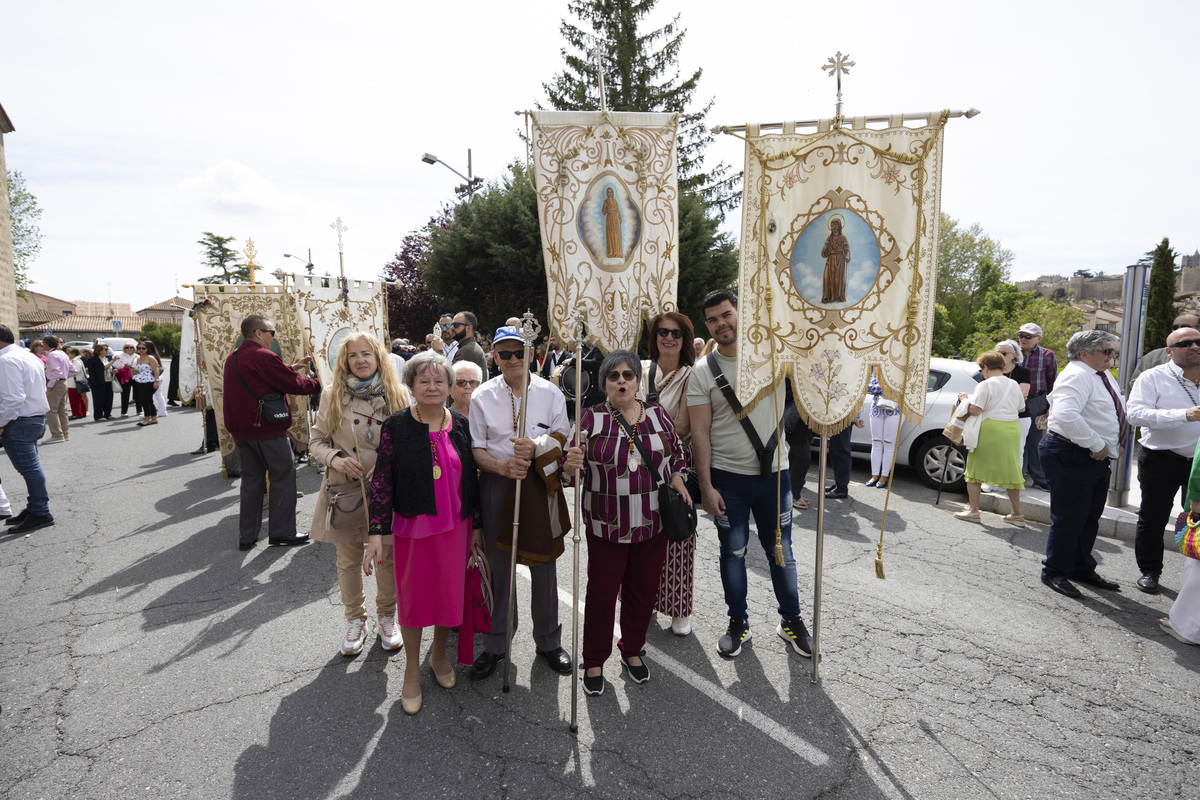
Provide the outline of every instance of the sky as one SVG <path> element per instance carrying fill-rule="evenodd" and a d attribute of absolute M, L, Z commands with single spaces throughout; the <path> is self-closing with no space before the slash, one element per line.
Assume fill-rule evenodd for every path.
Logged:
<path fill-rule="evenodd" d="M 129 302 L 135 310 L 159 302 L 204 274 L 198 240 L 205 231 L 235 238 L 238 250 L 252 237 L 265 271 L 302 269 L 309 247 L 318 273 L 338 273 L 337 217 L 343 219 L 345 271 L 350 278 L 373 279 L 400 247 L 403 236 L 426 223 L 462 180 L 442 165 L 420 160 L 427 151 L 465 174 L 469 148 L 475 175 L 497 182 L 521 152 L 522 111 L 547 102 L 542 85 L 562 69 L 560 21 L 568 15 L 567 0 L 416 2 L 213 0 L 194 6 L 158 2 L 47 0 L 0 4 L 0 101 L 17 129 L 4 137 L 7 167 L 21 172 L 42 206 L 43 248 L 30 270 L 34 290 L 69 300 Z M 856 61 L 843 86 L 846 116 L 979 108 L 979 117 L 951 120 L 946 130 L 941 209 L 965 225 L 976 223 L 1014 253 L 1013 280 L 1090 270 L 1118 274 L 1167 236 L 1179 253 L 1200 250 L 1200 161 L 1191 150 L 1200 129 L 1200 63 L 1188 42 L 1200 25 L 1200 4 L 1189 0 L 1143 2 L 931 2 L 786 3 L 661 0 L 643 30 L 667 23 L 677 13 L 686 32 L 679 63 L 684 74 L 703 68 L 697 100 L 712 98 L 711 125 L 832 117 L 835 83 L 820 67 L 838 50 Z M 741 169 L 744 158 L 740 139 L 718 135 L 707 157 Z M 740 208 L 722 226 L 737 235 Z"/>

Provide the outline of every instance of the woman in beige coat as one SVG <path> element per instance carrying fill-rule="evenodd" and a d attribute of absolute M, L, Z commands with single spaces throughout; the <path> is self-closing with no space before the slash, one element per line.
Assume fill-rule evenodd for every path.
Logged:
<path fill-rule="evenodd" d="M 310 456 L 326 466 L 325 477 L 316 502 L 310 538 L 336 545 L 338 580 L 348 628 L 340 649 L 342 656 L 355 656 L 361 653 L 369 628 L 361 567 L 368 534 L 367 509 L 362 488 L 369 485 L 375 463 L 382 422 L 392 414 L 410 405 L 410 395 L 400 382 L 381 343 L 368 332 L 353 332 L 344 339 L 336 357 L 331 385 L 324 390 L 310 441 Z M 383 555 L 383 568 L 375 570 L 377 589 L 376 604 L 381 646 L 387 650 L 397 650 L 402 644 L 396 621 L 396 590 L 390 542 Z"/>

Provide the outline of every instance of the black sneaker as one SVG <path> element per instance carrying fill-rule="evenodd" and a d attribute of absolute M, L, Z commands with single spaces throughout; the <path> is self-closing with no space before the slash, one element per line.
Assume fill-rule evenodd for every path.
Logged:
<path fill-rule="evenodd" d="M 591 696 L 598 696 L 603 694 L 605 687 L 605 682 L 603 674 L 591 677 L 584 675 L 583 682 L 583 689 L 585 694 Z"/>
<path fill-rule="evenodd" d="M 720 637 L 718 644 L 718 649 L 721 654 L 731 657 L 737 657 L 741 652 L 743 643 L 751 639 L 751 633 L 748 621 L 731 617 L 726 634 Z"/>
<path fill-rule="evenodd" d="M 641 684 L 647 682 L 650 678 L 649 670 L 644 660 L 645 650 L 643 650 L 638 655 L 644 662 L 639 666 L 631 665 L 624 653 L 620 653 L 620 658 L 625 667 L 628 672 L 630 678 L 637 684 Z"/>
<path fill-rule="evenodd" d="M 27 507 L 16 516 L 12 516 L 5 520 L 5 526 L 13 526 L 21 523 L 29 516 L 30 512 L 29 508 Z"/>
<path fill-rule="evenodd" d="M 777 629 L 777 634 L 793 648 L 800 655 L 808 658 L 812 658 L 812 640 L 801 617 L 794 617 L 783 617 Z"/>

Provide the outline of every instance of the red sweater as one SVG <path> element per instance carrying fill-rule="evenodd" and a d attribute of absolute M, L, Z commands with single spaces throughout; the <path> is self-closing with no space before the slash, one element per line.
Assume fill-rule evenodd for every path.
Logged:
<path fill-rule="evenodd" d="M 247 339 L 227 359 L 224 366 L 223 417 L 225 426 L 235 440 L 267 440 L 285 437 L 291 424 L 291 415 L 285 423 L 262 422 L 259 427 L 254 424 L 259 421 L 259 406 L 256 398 L 273 391 L 297 395 L 310 395 L 319 393 L 321 387 L 318 380 L 301 377 L 283 362 L 277 354 Z M 237 356 L 238 371 L 234 370 L 234 356 Z M 248 384 L 255 396 L 248 392 L 243 380 Z"/>

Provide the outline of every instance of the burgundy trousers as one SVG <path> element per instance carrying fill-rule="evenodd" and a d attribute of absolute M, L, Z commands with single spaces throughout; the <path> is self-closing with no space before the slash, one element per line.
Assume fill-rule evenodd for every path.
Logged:
<path fill-rule="evenodd" d="M 633 544 L 614 543 L 589 534 L 586 538 L 588 546 L 588 578 L 585 599 L 582 657 L 584 668 L 601 667 L 612 653 L 615 608 L 619 593 L 621 600 L 620 639 L 616 645 L 626 657 L 639 655 L 643 648 L 656 597 L 666 553 L 667 539 L 660 533 L 648 540 Z"/>

